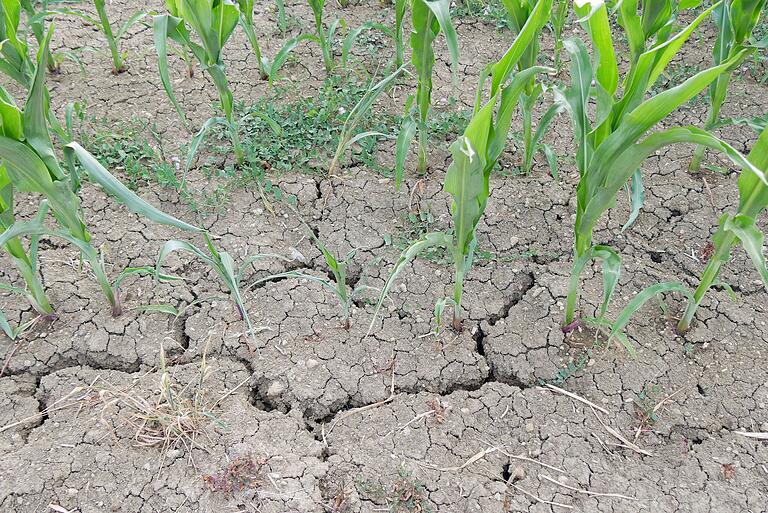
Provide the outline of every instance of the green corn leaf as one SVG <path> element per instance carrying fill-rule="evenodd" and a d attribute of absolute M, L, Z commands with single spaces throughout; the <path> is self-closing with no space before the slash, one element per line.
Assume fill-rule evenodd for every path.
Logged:
<path fill-rule="evenodd" d="M 613 325 L 609 339 L 618 336 L 631 319 L 631 318 L 646 302 L 659 294 L 671 292 L 677 292 L 682 294 L 688 298 L 692 297 L 690 292 L 683 284 L 676 282 L 663 282 L 651 286 L 643 290 L 635 296 L 619 315 Z M 633 346 L 626 339 L 619 337 L 625 347 L 632 357 L 636 357 L 636 352 Z"/>
<path fill-rule="evenodd" d="M 621 124 L 600 146 L 595 152 L 589 165 L 592 170 L 579 184 L 579 189 L 584 188 L 587 198 L 594 196 L 603 186 L 607 176 L 612 179 L 619 176 L 631 175 L 639 166 L 629 169 L 617 168 L 616 160 L 619 155 L 630 147 L 647 131 L 681 105 L 689 100 L 705 88 L 723 72 L 739 61 L 742 54 L 738 54 L 721 65 L 710 68 L 697 74 L 678 86 L 663 92 L 644 102 L 627 115 Z M 616 169 L 621 169 L 621 173 L 612 173 Z M 618 185 L 623 186 L 629 176 Z"/>
<path fill-rule="evenodd" d="M 177 27 L 184 22 L 179 18 L 167 15 L 158 15 L 153 18 L 154 41 L 158 56 L 158 65 L 161 82 L 167 94 L 183 123 L 186 125 L 186 117 L 173 91 L 168 70 L 167 38 L 171 37 L 170 33 L 177 33 Z"/>
<path fill-rule="evenodd" d="M 458 69 L 459 57 L 459 50 L 458 37 L 450 17 L 450 0 L 414 0 L 414 3 L 423 2 L 432 12 L 438 24 L 446 39 L 447 44 L 451 61 L 451 67 L 455 78 Z"/>
<path fill-rule="evenodd" d="M 74 142 L 65 146 L 65 153 L 76 156 L 91 180 L 101 186 L 105 192 L 126 206 L 129 210 L 142 216 L 149 220 L 157 223 L 172 226 L 187 231 L 202 232 L 202 229 L 164 213 L 143 200 L 127 188 L 108 171 L 86 150 Z"/>
<path fill-rule="evenodd" d="M 581 20 L 590 36 L 598 57 L 598 62 L 595 77 L 600 85 L 611 95 L 615 94 L 618 84 L 618 70 L 608 17 L 607 6 L 601 1 L 599 2 L 588 2 L 580 8 L 575 2 L 574 9 L 577 15 L 582 16 Z"/>
<path fill-rule="evenodd" d="M 588 52 L 584 44 L 579 39 L 571 38 L 564 41 L 564 47 L 571 57 L 571 86 L 563 92 L 557 89 L 555 91 L 555 98 L 570 114 L 574 131 L 574 138 L 578 145 L 576 155 L 577 167 L 581 176 L 585 174 L 591 159 L 593 149 L 587 136 L 591 131 L 591 125 L 588 109 L 593 72 Z"/>
<path fill-rule="evenodd" d="M 433 232 L 425 235 L 420 239 L 412 244 L 402 252 L 386 280 L 379 297 L 374 312 L 373 317 L 368 329 L 366 336 L 370 335 L 385 300 L 398 275 L 404 270 L 405 266 L 416 258 L 422 252 L 434 248 L 447 248 L 451 246 L 451 236 L 442 232 Z"/>
<path fill-rule="evenodd" d="M 590 233 L 600 216 L 614 204 L 616 195 L 626 182 L 648 157 L 663 147 L 678 143 L 690 143 L 703 145 L 718 150 L 740 167 L 757 175 L 763 183 L 768 184 L 768 179 L 763 172 L 750 163 L 747 159 L 731 146 L 703 130 L 693 127 L 681 127 L 658 132 L 649 136 L 642 142 L 632 145 L 622 153 L 615 155 L 611 162 L 609 171 L 597 170 L 603 177 L 603 182 L 600 187 L 590 191 L 586 197 L 589 199 L 577 224 L 577 233 Z M 585 180 L 578 184 L 581 188 Z"/>
<path fill-rule="evenodd" d="M 182 178 L 180 187 L 183 188 L 186 180 L 186 176 L 191 167 L 200 145 L 204 139 L 207 132 L 217 124 L 228 125 L 228 121 L 224 118 L 220 117 L 212 117 L 207 120 L 193 138 L 190 143 L 184 168 L 184 172 Z"/>
<path fill-rule="evenodd" d="M 481 217 L 486 191 L 484 174 L 485 164 L 485 155 L 482 147 L 474 148 L 471 140 L 466 136 L 462 136 L 450 146 L 453 160 L 446 173 L 444 188 L 453 198 L 452 209 L 453 220 L 457 251 L 463 256 L 468 253 L 469 244 L 474 237 L 475 228 Z M 492 113 L 489 109 L 484 120 L 486 139 Z M 480 139 L 478 146 L 485 143 Z M 481 113 L 486 112 L 485 108 Z"/>
<path fill-rule="evenodd" d="M 528 47 L 537 37 L 543 27 L 549 20 L 553 4 L 553 0 L 539 0 L 533 9 L 525 24 L 519 32 L 513 43 L 503 56 L 492 68 L 492 80 L 491 95 L 495 95 L 502 87 L 509 77 L 514 71 L 518 63 Z"/>
<path fill-rule="evenodd" d="M 0 154 L 8 176 L 17 191 L 39 193 L 46 197 L 55 215 L 61 224 L 67 228 L 73 236 L 85 241 L 90 239 L 83 223 L 79 216 L 80 205 L 79 198 L 74 194 L 65 181 L 58 181 L 54 182 L 48 169 L 45 164 L 36 153 L 23 143 L 4 137 L 0 136 Z"/>
<path fill-rule="evenodd" d="M 621 259 L 619 254 L 612 248 L 602 245 L 595 245 L 591 251 L 591 257 L 602 260 L 603 264 L 602 270 L 603 280 L 603 300 L 600 307 L 599 316 L 600 321 L 604 318 L 606 311 L 619 280 L 621 272 Z"/>
<path fill-rule="evenodd" d="M 638 168 L 632 176 L 632 182 L 629 188 L 630 193 L 631 209 L 629 218 L 621 230 L 624 231 L 628 229 L 635 221 L 639 215 L 644 203 L 645 195 L 641 172 Z"/>
<path fill-rule="evenodd" d="M 405 165 L 410 147 L 417 131 L 417 122 L 410 116 L 406 115 L 403 119 L 396 141 L 395 170 L 395 187 L 399 192 L 402 181 L 404 175 Z"/>
<path fill-rule="evenodd" d="M 307 34 L 303 34 L 288 40 L 288 41 L 283 45 L 269 65 L 269 83 L 272 84 L 277 77 L 279 71 L 285 63 L 290 55 L 290 52 L 301 42 L 307 40 L 317 42 L 319 42 L 316 36 Z"/>
<path fill-rule="evenodd" d="M 8 322 L 5 316 L 0 309 L 0 328 L 10 340 L 15 340 L 16 334 L 13 329 Z"/>
<path fill-rule="evenodd" d="M 757 227 L 754 219 L 744 215 L 740 214 L 729 218 L 725 222 L 724 229 L 731 232 L 741 241 L 742 245 L 760 274 L 766 288 L 768 288 L 768 271 L 764 251 L 764 235 Z"/>
<path fill-rule="evenodd" d="M 48 111 L 49 105 L 48 92 L 44 84 L 45 74 L 44 58 L 47 54 L 54 27 L 51 25 L 39 51 L 37 60 L 38 64 L 33 77 L 32 87 L 23 112 L 24 122 L 24 133 L 26 141 L 35 151 L 45 164 L 52 175 L 58 179 L 62 179 L 66 176 L 59 166 L 53 147 L 48 129 Z"/>

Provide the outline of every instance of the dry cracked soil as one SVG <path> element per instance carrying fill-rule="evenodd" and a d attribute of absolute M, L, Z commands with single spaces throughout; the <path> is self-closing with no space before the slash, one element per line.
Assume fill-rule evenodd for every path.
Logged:
<path fill-rule="evenodd" d="M 38 324 L 16 341 L 0 337 L 3 371 L 0 380 L 0 512 L 379 512 L 671 512 L 764 513 L 768 510 L 768 443 L 738 433 L 768 431 L 768 297 L 744 252 L 736 249 L 722 280 L 731 285 L 710 291 L 689 334 L 677 335 L 674 320 L 685 306 L 681 297 L 669 296 L 640 310 L 626 330 L 637 357 L 583 329 L 566 334 L 561 329 L 569 271 L 577 178 L 568 119 L 558 118 L 546 136 L 560 157 L 560 179 L 551 178 L 542 159 L 528 177 L 505 172 L 493 176 L 488 210 L 477 231 L 482 254 L 466 281 L 464 329 L 434 333 L 433 305 L 452 288 L 452 268 L 438 255 L 408 263 L 368 335 L 373 309 L 370 293 L 354 299 L 349 329 L 342 325 L 337 298 L 316 280 L 271 279 L 248 289 L 243 299 L 259 331 L 251 338 L 214 272 L 185 254 L 171 256 L 164 270 L 185 279 L 167 284 L 133 276 L 121 286 L 126 313 L 113 319 L 100 290 L 72 247 L 45 238 L 40 245 L 41 275 L 58 313 L 54 322 Z M 427 177 L 408 175 L 398 194 L 391 179 L 348 159 L 337 178 L 296 169 L 279 177 L 280 189 L 296 196 L 296 210 L 278 202 L 268 206 L 256 188 L 234 189 L 221 209 L 198 217 L 173 189 L 145 186 L 138 192 L 151 203 L 183 219 L 200 222 L 237 261 L 261 252 L 286 258 L 257 260 L 243 277 L 244 285 L 287 270 L 327 279 L 329 274 L 298 216 L 339 256 L 355 250 L 347 279 L 349 286 L 381 287 L 401 251 L 392 241 L 413 233 L 407 214 L 429 213 L 433 228 L 449 229 L 451 204 L 440 183 L 450 158 L 443 144 L 435 144 Z M 623 196 L 596 229 L 595 240 L 621 250 L 624 268 L 609 316 L 614 316 L 640 290 L 656 282 L 678 280 L 695 287 L 718 216 L 737 205 L 736 171 L 712 155 L 709 170 L 694 176 L 685 171 L 693 148 L 680 146 L 655 155 L 645 165 L 646 207 L 634 226 L 622 232 L 630 207 Z M 189 137 L 158 81 L 151 26 L 134 25 L 124 42 L 129 70 L 112 76 L 101 34 L 79 18 L 57 17 L 53 48 L 77 52 L 88 74 L 68 60 L 48 84 L 58 113 L 71 101 L 87 101 L 90 111 L 116 121 L 135 115 L 150 119 L 179 159 Z M 86 219 L 113 275 L 126 267 L 152 265 L 163 242 L 189 236 L 136 217 L 92 185 L 80 193 Z M 438 39 L 434 97 L 444 110 L 470 109 L 480 69 L 504 50 L 513 36 L 486 19 L 469 16 L 456 19 L 463 53 L 456 79 L 452 79 L 444 43 Z M 256 27 L 268 56 L 312 21 L 306 2 L 288 1 L 289 32 L 279 33 L 272 2 L 256 1 Z M 171 55 L 174 86 L 194 125 L 209 117 L 216 90 L 201 72 L 186 78 L 182 60 Z M 269 93 L 254 74 L 254 58 L 240 32 L 224 51 L 236 98 L 250 102 Z M 735 75 L 724 117 L 763 115 L 768 92 L 745 68 Z M 318 47 L 302 44 L 282 74 L 307 96 L 326 78 Z M 328 4 L 326 19 L 344 17 L 351 28 L 367 21 L 390 22 L 394 11 L 377 0 L 362 0 L 343 9 Z M 714 31 L 706 23 L 675 62 L 676 69 L 707 66 Z M 590 316 L 598 308 L 602 279 L 598 268 L 587 271 L 580 310 Z M 0 307 L 14 325 L 34 318 L 31 308 L 9 296 L 0 296 Z M 701 124 L 706 115 L 705 101 L 685 105 L 666 124 Z M 107 6 L 118 23 L 138 8 L 164 9 L 161 4 L 116 0 Z M 392 51 L 385 45 L 352 57 L 360 70 L 390 60 Z M 746 127 L 727 127 L 719 134 L 745 152 L 756 138 Z M 413 84 L 408 78 L 380 107 L 398 112 Z M 178 317 L 140 309 L 147 304 L 171 304 L 183 310 Z M 0 280 L 20 283 L 8 257 L 1 256 Z M 20 199 L 21 218 L 34 216 L 36 197 Z M 520 159 L 511 143 L 501 169 L 510 171 Z M 543 51 L 551 54 L 553 40 L 545 30 Z M 202 184 L 206 177 L 193 169 L 189 182 Z M 378 157 L 391 168 L 391 159 L 384 150 Z M 569 24 L 568 35 L 584 35 Z"/>

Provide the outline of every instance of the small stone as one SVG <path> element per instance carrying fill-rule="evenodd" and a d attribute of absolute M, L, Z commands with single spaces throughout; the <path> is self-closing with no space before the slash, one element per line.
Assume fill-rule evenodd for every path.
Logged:
<path fill-rule="evenodd" d="M 308 359 L 306 363 L 306 367 L 309 369 L 311 369 L 316 367 L 320 364 L 319 363 L 317 360 L 313 359 Z"/>
<path fill-rule="evenodd" d="M 74 496 L 78 494 L 78 490 L 75 488 L 71 488 L 67 489 L 67 495 L 72 496 Z"/>
<path fill-rule="evenodd" d="M 519 242 L 519 237 L 515 236 L 512 236 L 509 241 L 510 247 L 515 247 Z"/>
<path fill-rule="evenodd" d="M 172 449 L 167 452 L 166 456 L 168 460 L 174 460 L 181 456 L 182 455 L 182 451 L 178 449 Z"/>
<path fill-rule="evenodd" d="M 526 432 L 531 433 L 535 431 L 535 425 L 532 423 L 526 423 L 525 428 Z"/>
<path fill-rule="evenodd" d="M 274 381 L 269 387 L 267 393 L 268 397 L 276 397 L 280 395 L 285 391 L 286 387 L 284 384 L 279 381 Z"/>

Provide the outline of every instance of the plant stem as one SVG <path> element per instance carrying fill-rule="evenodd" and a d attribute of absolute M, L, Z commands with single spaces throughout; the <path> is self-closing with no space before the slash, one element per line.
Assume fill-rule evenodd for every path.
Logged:
<path fill-rule="evenodd" d="M 534 148 L 532 148 L 532 110 L 528 99 L 524 95 L 521 99 L 521 108 L 523 115 L 523 130 L 524 152 L 524 165 L 523 170 L 526 175 L 532 171 Z"/>
<path fill-rule="evenodd" d="M 12 257 L 25 283 L 34 302 L 33 306 L 38 313 L 45 314 L 53 313 L 53 309 L 46 295 L 38 274 L 27 258 Z"/>
<path fill-rule="evenodd" d="M 418 157 L 419 159 L 417 171 L 420 175 L 426 174 L 428 161 L 427 151 L 428 137 L 426 124 L 423 122 L 419 123 L 418 132 Z"/>
<path fill-rule="evenodd" d="M 99 16 L 102 30 L 104 33 L 112 56 L 113 66 L 113 73 L 118 74 L 124 71 L 124 67 L 110 23 L 105 8 L 104 0 L 95 0 L 94 3 Z"/>
<path fill-rule="evenodd" d="M 711 257 L 702 275 L 700 283 L 695 292 L 693 298 L 689 302 L 683 316 L 678 325 L 678 332 L 683 333 L 688 330 L 697 310 L 707 292 L 712 285 L 719 274 L 723 263 L 727 260 L 728 253 L 735 238 L 732 234 L 729 234 L 718 252 Z M 725 255 L 721 255 L 724 251 Z"/>
<path fill-rule="evenodd" d="M 579 294 L 580 277 L 586 263 L 586 258 L 592 246 L 592 237 L 591 232 L 582 235 L 576 234 L 576 238 L 574 254 L 574 261 L 569 282 L 568 292 L 566 304 L 566 312 L 565 325 L 571 324 L 574 321 Z M 578 227 L 579 220 L 577 215 L 576 227 Z"/>

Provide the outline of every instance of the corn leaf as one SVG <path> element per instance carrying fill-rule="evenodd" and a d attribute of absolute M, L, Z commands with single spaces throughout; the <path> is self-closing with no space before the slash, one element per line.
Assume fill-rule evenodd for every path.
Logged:
<path fill-rule="evenodd" d="M 77 143 L 73 142 L 65 146 L 65 152 L 76 156 L 91 180 L 101 186 L 105 192 L 126 206 L 129 210 L 142 216 L 151 221 L 161 224 L 172 226 L 186 231 L 201 232 L 202 229 L 164 213 L 146 202 L 125 186 L 108 171 L 86 150 Z"/>

